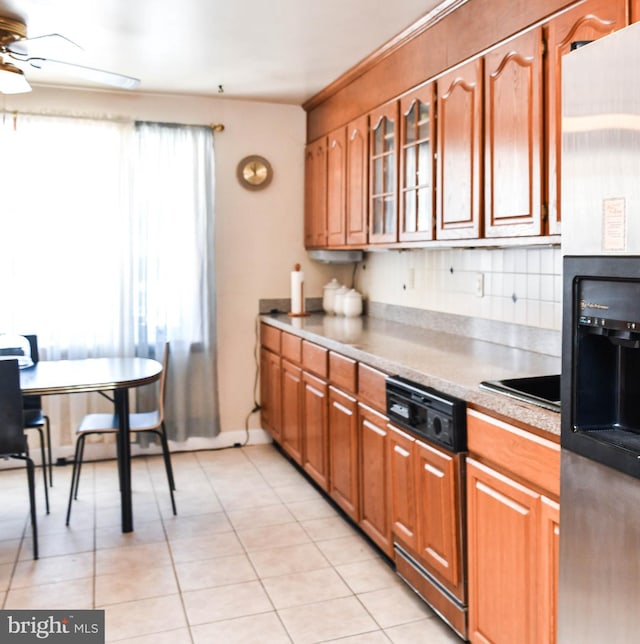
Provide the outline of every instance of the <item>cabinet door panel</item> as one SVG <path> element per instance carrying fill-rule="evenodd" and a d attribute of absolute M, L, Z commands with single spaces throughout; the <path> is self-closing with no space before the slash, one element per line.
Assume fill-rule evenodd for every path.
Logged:
<path fill-rule="evenodd" d="M 546 27 L 548 53 L 547 58 L 547 124 L 549 229 L 550 234 L 559 234 L 561 230 L 561 167 L 562 67 L 562 57 L 571 50 L 571 44 L 576 41 L 596 40 L 626 25 L 626 0 L 588 0 L 577 7 L 551 20 Z"/>
<path fill-rule="evenodd" d="M 640 0 L 631 0 L 631 22 L 636 22 L 640 21 Z"/>
<path fill-rule="evenodd" d="M 387 556 L 391 557 L 393 553 L 391 538 L 388 475 L 388 461 L 387 418 L 360 403 L 358 408 L 359 422 L 360 470 L 360 526 Z"/>
<path fill-rule="evenodd" d="M 359 521 L 358 496 L 358 440 L 357 403 L 355 399 L 330 386 L 329 391 L 329 439 L 330 461 L 329 491 L 331 496 L 354 521 Z"/>
<path fill-rule="evenodd" d="M 328 478 L 329 474 L 328 459 L 329 455 L 328 448 L 328 387 L 327 383 L 303 371 L 302 377 L 303 385 L 303 417 L 304 439 L 303 466 L 306 472 L 326 491 L 328 490 Z"/>
<path fill-rule="evenodd" d="M 304 232 L 305 248 L 321 248 L 326 246 L 327 242 L 327 149 L 327 138 L 323 138 L 307 145 L 305 153 L 305 228 Z"/>
<path fill-rule="evenodd" d="M 421 442 L 416 441 L 416 491 L 418 515 L 418 532 L 419 554 L 427 564 L 444 582 L 455 588 L 461 583 L 461 545 L 459 540 L 458 519 L 460 511 L 460 501 L 456 462 L 456 457 Z"/>
<path fill-rule="evenodd" d="M 397 188 L 398 180 L 397 174 L 398 170 L 397 148 L 398 136 L 398 102 L 394 101 L 369 114 L 370 132 L 370 179 L 369 240 L 371 244 L 397 241 L 398 233 L 398 192 Z"/>
<path fill-rule="evenodd" d="M 474 642 L 534 644 L 537 640 L 536 623 L 537 616 L 538 560 L 538 539 L 540 495 L 472 459 L 467 459 L 467 494 L 469 605 L 469 638 Z"/>
<path fill-rule="evenodd" d="M 559 563 L 559 527 L 560 513 L 559 504 L 545 497 L 541 497 L 541 542 L 540 555 L 541 593 L 539 607 L 538 621 L 541 626 L 540 631 L 541 642 L 545 644 L 554 644 L 557 640 L 557 623 Z"/>
<path fill-rule="evenodd" d="M 350 123 L 347 127 L 346 147 L 347 151 L 346 187 L 347 193 L 346 217 L 347 223 L 347 244 L 353 246 L 361 246 L 367 243 L 368 184 L 368 116 L 364 115 Z"/>
<path fill-rule="evenodd" d="M 261 351 L 261 419 L 263 427 L 268 431 L 276 442 L 281 443 L 281 372 L 280 357 L 262 346 Z"/>
<path fill-rule="evenodd" d="M 281 444 L 283 448 L 298 464 L 302 464 L 302 370 L 298 367 L 283 359 L 281 363 L 282 373 L 282 401 Z"/>
<path fill-rule="evenodd" d="M 346 242 L 345 218 L 346 198 L 346 133 L 343 127 L 329 134 L 327 149 L 327 241 L 329 246 L 343 246 Z"/>
<path fill-rule="evenodd" d="M 394 534 L 410 549 L 416 554 L 418 550 L 417 535 L 416 482 L 414 471 L 414 453 L 415 439 L 392 425 L 388 425 L 390 458 L 389 463 L 389 477 L 391 493 L 391 523 Z"/>
<path fill-rule="evenodd" d="M 541 179 L 542 157 L 542 32 L 540 28 L 526 33 L 491 51 L 485 58 L 485 237 L 539 235 L 543 233 Z"/>
<path fill-rule="evenodd" d="M 441 239 L 479 238 L 482 233 L 481 171 L 482 157 L 482 59 L 462 66 L 438 79 L 438 201 L 436 238 Z"/>
<path fill-rule="evenodd" d="M 435 146 L 434 83 L 429 83 L 401 99 L 400 106 L 400 179 L 399 218 L 400 224 L 399 241 L 421 241 L 434 239 L 434 217 L 434 160 Z"/>

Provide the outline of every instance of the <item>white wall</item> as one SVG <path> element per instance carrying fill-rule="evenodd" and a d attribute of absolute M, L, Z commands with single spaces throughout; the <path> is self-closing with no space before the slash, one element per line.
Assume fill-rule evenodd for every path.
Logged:
<path fill-rule="evenodd" d="M 301 107 L 191 96 L 70 90 L 37 87 L 29 94 L 2 97 L 4 110 L 62 113 L 196 124 L 223 123 L 225 131 L 215 135 L 216 182 L 216 263 L 221 421 L 223 431 L 241 430 L 244 426 L 245 417 L 252 408 L 255 367 L 253 356 L 255 323 L 259 298 L 281 298 L 289 296 L 289 272 L 297 262 L 302 264 L 306 279 L 305 290 L 309 297 L 322 296 L 322 285 L 336 272 L 308 260 L 303 248 L 303 209 L 305 114 Z M 248 154 L 260 154 L 269 159 L 274 169 L 273 183 L 264 191 L 248 192 L 236 180 L 236 164 Z M 259 426 L 258 415 L 252 418 L 251 427 Z"/>

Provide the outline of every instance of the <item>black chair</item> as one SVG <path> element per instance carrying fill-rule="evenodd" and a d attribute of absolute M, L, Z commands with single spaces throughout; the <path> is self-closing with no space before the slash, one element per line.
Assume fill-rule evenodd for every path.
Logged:
<path fill-rule="evenodd" d="M 26 464 L 28 481 L 31 519 L 33 536 L 33 547 L 34 559 L 38 559 L 38 546 L 35 493 L 35 469 L 34 464 L 28 453 L 28 445 L 23 426 L 23 405 L 20 383 L 18 360 L 0 360 L 0 456 L 25 460 Z"/>
<path fill-rule="evenodd" d="M 161 443 L 167 477 L 168 481 L 173 514 L 177 515 L 174 495 L 175 485 L 164 418 L 164 408 L 166 393 L 166 384 L 169 361 L 169 342 L 164 345 L 163 368 L 160 379 L 160 391 L 158 409 L 148 412 L 129 413 L 130 431 L 134 433 L 152 433 L 158 436 Z M 93 434 L 115 434 L 119 431 L 114 414 L 108 413 L 92 413 L 84 416 L 76 432 L 77 438 L 66 522 L 69 526 L 72 501 L 77 498 L 80 474 L 84 453 L 86 437 Z"/>

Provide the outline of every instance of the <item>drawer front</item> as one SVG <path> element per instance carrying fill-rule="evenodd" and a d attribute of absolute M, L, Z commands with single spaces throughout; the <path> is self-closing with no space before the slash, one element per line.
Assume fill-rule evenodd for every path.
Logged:
<path fill-rule="evenodd" d="M 327 378 L 328 372 L 328 350 L 310 342 L 303 340 L 302 343 L 302 362 L 304 369 L 317 375 L 323 378 Z"/>
<path fill-rule="evenodd" d="M 280 354 L 281 348 L 281 331 L 274 327 L 261 322 L 260 334 L 261 336 L 261 343 L 262 345 L 275 353 Z"/>
<path fill-rule="evenodd" d="M 553 497 L 558 498 L 560 489 L 560 445 L 533 433 L 474 410 L 467 410 L 467 440 L 468 452 L 481 458 L 484 462 L 492 464 L 501 470 L 517 476 L 545 491 Z"/>
<path fill-rule="evenodd" d="M 358 396 L 360 400 L 368 404 L 377 410 L 386 413 L 386 390 L 385 388 L 386 374 L 363 363 L 358 363 L 358 372 L 357 376 L 358 388 Z"/>
<path fill-rule="evenodd" d="M 332 383 L 341 389 L 355 394 L 357 390 L 357 361 L 353 359 L 343 356 L 332 351 L 329 351 L 329 378 Z"/>
<path fill-rule="evenodd" d="M 302 359 L 302 339 L 287 332 L 283 332 L 281 338 L 281 351 L 283 357 L 297 364 L 300 364 Z"/>

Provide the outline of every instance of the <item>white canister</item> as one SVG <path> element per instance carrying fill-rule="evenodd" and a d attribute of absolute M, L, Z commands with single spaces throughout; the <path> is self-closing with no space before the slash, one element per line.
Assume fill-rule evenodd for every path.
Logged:
<path fill-rule="evenodd" d="M 336 278 L 334 278 L 323 287 L 323 310 L 328 314 L 332 314 L 336 311 L 334 309 L 335 295 L 338 290 L 341 287 Z"/>
<path fill-rule="evenodd" d="M 361 315 L 363 308 L 362 295 L 354 289 L 350 289 L 344 296 L 342 305 L 343 307 L 343 314 L 347 317 L 357 317 Z"/>
<path fill-rule="evenodd" d="M 349 290 L 346 286 L 342 286 L 335 292 L 334 303 L 334 313 L 337 315 L 344 315 L 344 299 Z"/>

